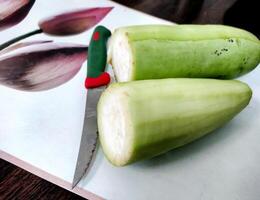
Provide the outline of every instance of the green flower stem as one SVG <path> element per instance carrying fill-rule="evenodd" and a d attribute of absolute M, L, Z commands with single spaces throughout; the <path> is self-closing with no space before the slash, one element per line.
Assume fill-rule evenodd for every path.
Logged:
<path fill-rule="evenodd" d="M 40 29 L 36 29 L 38 30 L 35 30 L 25 34 L 12 39 L 0 45 L 0 51 L 9 46 L 23 39 L 30 37 L 30 36 L 38 34 L 44 32 Z"/>

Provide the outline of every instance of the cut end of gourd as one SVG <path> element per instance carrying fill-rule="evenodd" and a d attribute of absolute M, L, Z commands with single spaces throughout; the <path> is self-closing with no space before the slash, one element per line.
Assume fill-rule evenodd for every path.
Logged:
<path fill-rule="evenodd" d="M 98 122 L 99 136 L 102 147 L 105 154 L 108 159 L 113 165 L 118 166 L 122 166 L 127 164 L 131 157 L 132 151 L 131 147 L 133 146 L 132 143 L 131 125 L 129 117 L 129 113 L 127 110 L 127 100 L 123 91 L 117 90 L 112 91 L 109 87 L 102 95 L 99 102 L 98 107 Z"/>
<path fill-rule="evenodd" d="M 132 76 L 133 63 L 133 59 L 132 50 L 129 43 L 129 39 L 126 32 L 122 30 L 119 30 L 114 33 L 110 43 L 109 45 L 110 53 L 110 58 L 113 68 L 116 77 L 119 82 L 123 82 L 130 81 Z"/>

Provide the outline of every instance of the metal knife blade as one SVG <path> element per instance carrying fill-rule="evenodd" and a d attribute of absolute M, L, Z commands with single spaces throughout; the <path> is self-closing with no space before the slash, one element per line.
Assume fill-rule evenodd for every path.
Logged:
<path fill-rule="evenodd" d="M 87 92 L 85 115 L 83 128 L 80 145 L 77 161 L 76 168 L 72 184 L 72 189 L 76 186 L 81 179 L 89 170 L 89 169 L 94 153 L 97 143 L 97 137 L 98 139 L 97 130 L 97 103 L 101 94 L 105 88 L 106 87 L 98 87 L 100 88 L 90 89 Z"/>

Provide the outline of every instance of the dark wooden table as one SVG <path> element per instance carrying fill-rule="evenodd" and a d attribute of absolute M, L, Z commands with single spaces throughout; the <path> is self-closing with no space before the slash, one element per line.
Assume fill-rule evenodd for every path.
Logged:
<path fill-rule="evenodd" d="M 65 190 L 55 185 L 36 176 L 5 161 L 0 159 L 0 200 L 83 200 L 85 199 Z"/>
<path fill-rule="evenodd" d="M 247 29 L 259 36 L 259 24 L 257 14 L 258 13 L 257 8 L 256 1 L 228 0 L 116 0 L 119 2 L 126 5 L 150 14 L 179 23 L 197 23 L 201 24 L 210 23 L 223 23 Z M 55 185 L 48 182 L 5 161 L 0 160 L 0 200 L 12 200 L 16 199 L 35 200 L 41 199 L 42 200 L 81 200 L 82 198 Z"/>

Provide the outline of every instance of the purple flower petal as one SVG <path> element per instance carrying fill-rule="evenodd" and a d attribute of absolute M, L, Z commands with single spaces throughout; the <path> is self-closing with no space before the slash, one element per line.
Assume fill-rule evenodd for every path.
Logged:
<path fill-rule="evenodd" d="M 29 12 L 35 1 L 36 0 L 0 0 L 0 31 L 1 31 L 17 24 L 23 20 L 27 15 Z"/>
<path fill-rule="evenodd" d="M 40 22 L 39 25 L 43 32 L 51 35 L 55 35 L 60 36 L 78 34 L 83 32 L 89 29 L 101 21 L 113 8 L 111 7 L 101 7 L 99 8 L 93 8 L 75 11 L 62 14 L 46 19 Z"/>
<path fill-rule="evenodd" d="M 54 42 L 51 40 L 41 40 L 37 41 L 25 42 L 17 43 L 6 48 L 0 51 L 0 56 L 9 52 L 17 49 L 20 48 L 32 45 L 45 43 Z"/>
<path fill-rule="evenodd" d="M 41 44 L 36 44 L 22 47 L 4 54 L 0 55 L 0 83 L 9 87 L 21 90 L 32 91 L 37 91 L 50 89 L 58 86 L 66 82 L 76 75 L 80 69 L 83 63 L 87 57 L 87 47 L 75 44 L 57 43 L 39 43 Z"/>

